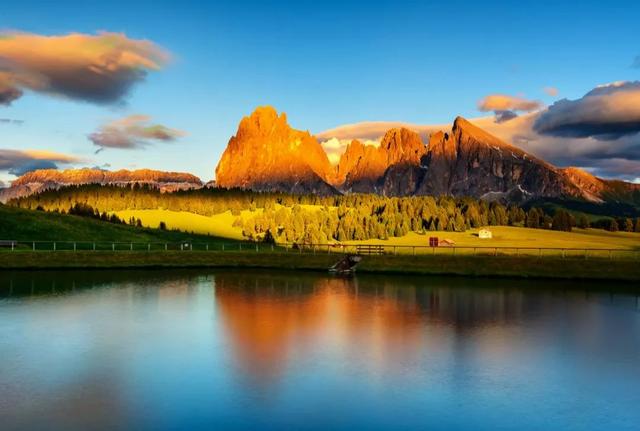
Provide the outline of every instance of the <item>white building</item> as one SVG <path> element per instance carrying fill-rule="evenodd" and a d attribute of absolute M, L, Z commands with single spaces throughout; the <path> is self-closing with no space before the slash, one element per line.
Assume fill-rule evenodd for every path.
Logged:
<path fill-rule="evenodd" d="M 479 238 L 482 239 L 491 239 L 492 237 L 492 233 L 490 230 L 486 229 L 480 229 L 478 233 Z"/>

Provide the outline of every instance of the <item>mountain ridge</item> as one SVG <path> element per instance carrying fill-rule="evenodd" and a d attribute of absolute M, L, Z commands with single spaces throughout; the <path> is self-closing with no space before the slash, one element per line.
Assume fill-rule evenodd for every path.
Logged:
<path fill-rule="evenodd" d="M 198 177 L 190 173 L 163 171 L 147 169 L 110 171 L 92 168 L 83 168 L 79 169 L 68 169 L 64 170 L 48 169 L 37 170 L 26 173 L 14 180 L 8 188 L 0 189 L 0 202 L 5 202 L 11 199 L 38 193 L 42 191 L 73 185 L 97 184 L 110 185 L 118 185 L 145 184 L 157 188 L 163 192 L 170 192 L 202 187 L 203 183 Z"/>
<path fill-rule="evenodd" d="M 431 134 L 426 146 L 416 131 L 401 127 L 389 129 L 383 137 L 379 146 L 365 145 L 358 140 L 351 140 L 335 167 L 331 166 L 325 153 L 319 157 L 321 147 L 317 140 L 307 132 L 301 132 L 289 127 L 284 113 L 279 116 L 272 107 L 260 107 L 249 117 L 242 120 L 236 136 L 232 137 L 216 171 L 219 186 L 288 192 L 307 192 L 320 190 L 324 193 L 375 193 L 392 196 L 433 195 L 471 196 L 488 200 L 501 200 L 511 202 L 521 202 L 541 197 L 558 198 L 577 198 L 599 203 L 611 196 L 621 196 L 640 188 L 630 183 L 602 179 L 576 168 L 559 168 L 540 158 L 494 136 L 460 116 L 456 117 L 450 131 L 438 131 Z M 285 132 L 274 141 L 273 136 L 262 134 L 259 144 L 250 140 L 247 144 L 241 131 L 245 120 L 264 110 L 270 112 L 266 122 L 277 120 L 286 125 Z M 280 154 L 280 163 L 267 163 L 261 167 L 262 158 L 252 155 L 250 164 L 242 159 L 242 147 L 266 149 L 271 154 L 273 145 L 286 154 L 288 147 L 292 157 Z M 304 133 L 307 151 L 296 151 L 297 146 L 291 146 L 291 135 L 295 137 L 297 133 Z M 252 169 L 261 172 L 259 181 L 253 181 Z M 267 172 L 278 172 L 271 179 Z M 301 178 L 306 181 L 301 188 Z"/>
<path fill-rule="evenodd" d="M 240 121 L 236 134 L 232 136 L 216 167 L 216 180 L 204 185 L 198 177 L 188 173 L 156 171 L 151 169 L 108 171 L 97 169 L 40 170 L 27 173 L 13 181 L 11 187 L 0 189 L 0 202 L 50 189 L 82 184 L 113 184 L 117 185 L 146 184 L 165 192 L 204 187 L 235 188 L 305 194 L 373 193 L 388 196 L 434 195 L 469 196 L 487 200 L 520 203 L 541 198 L 560 199 L 579 199 L 595 203 L 637 201 L 640 185 L 622 181 L 602 179 L 576 167 L 559 168 L 521 149 L 494 136 L 460 116 L 456 117 L 450 130 L 440 130 L 431 134 L 426 145 L 417 132 L 404 127 L 394 127 L 386 131 L 378 146 L 351 140 L 335 166 L 330 163 L 327 154 L 316 138 L 307 131 L 297 130 L 290 126 L 285 113 L 279 113 L 272 106 L 261 106 Z"/>

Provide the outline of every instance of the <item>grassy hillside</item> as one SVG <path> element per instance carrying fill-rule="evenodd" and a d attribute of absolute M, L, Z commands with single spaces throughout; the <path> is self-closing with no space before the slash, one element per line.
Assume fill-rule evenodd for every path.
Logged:
<path fill-rule="evenodd" d="M 575 229 L 571 232 L 565 232 L 504 226 L 493 226 L 489 229 L 493 232 L 493 239 L 481 239 L 477 236 L 478 228 L 462 232 L 427 232 L 423 235 L 413 232 L 401 237 L 393 237 L 387 240 L 374 239 L 363 241 L 346 241 L 345 244 L 384 244 L 388 246 L 427 246 L 430 235 L 453 240 L 456 246 L 473 247 L 537 247 L 560 248 L 604 248 L 634 250 L 640 249 L 640 233 L 610 232 L 598 229 Z M 130 210 L 115 212 L 120 217 L 127 220 L 131 217 L 140 218 L 144 226 L 156 226 L 163 220 L 169 228 L 188 229 L 197 233 L 214 235 L 234 239 L 242 239 L 242 228 L 231 226 L 236 218 L 229 212 L 208 217 L 189 213 L 164 210 Z M 240 216 L 244 218 L 262 211 L 258 208 L 257 212 L 243 211 Z"/>
<path fill-rule="evenodd" d="M 199 234 L 210 235 L 237 240 L 243 239 L 242 232 L 242 228 L 232 226 L 236 217 L 229 211 L 211 216 L 206 216 L 183 211 L 155 210 L 127 210 L 114 212 L 120 219 L 128 220 L 132 217 L 140 219 L 144 227 L 155 227 L 159 226 L 160 222 L 164 222 L 168 229 L 172 229 Z M 249 214 L 254 214 L 247 211 L 242 211 L 242 216 L 245 217 Z"/>
<path fill-rule="evenodd" d="M 206 216 L 184 211 L 175 211 L 160 209 L 154 210 L 127 210 L 112 212 L 121 219 L 128 220 L 132 217 L 141 220 L 144 227 L 157 227 L 161 221 L 165 223 L 168 229 L 176 229 L 182 231 L 215 236 L 239 240 L 243 240 L 242 227 L 232 226 L 238 216 L 233 215 L 231 211 L 228 211 L 210 216 Z M 247 210 L 239 211 L 240 216 L 243 220 L 263 213 L 263 208 L 257 208 L 253 211 Z M 320 211 L 323 207 L 316 205 L 306 205 L 304 204 L 299 206 L 308 211 Z M 275 208 L 282 208 L 281 205 L 275 204 Z"/>
<path fill-rule="evenodd" d="M 132 226 L 115 224 L 84 217 L 47 212 L 28 210 L 8 206 L 0 205 L 0 239 L 5 240 L 32 241 L 109 241 L 154 242 L 178 242 L 188 240 L 211 242 L 221 241 L 221 238 L 193 234 L 167 230 L 163 231 L 158 229 L 138 228 Z"/>
<path fill-rule="evenodd" d="M 580 229 L 574 228 L 572 232 L 565 232 L 549 230 L 504 226 L 492 226 L 488 228 L 494 234 L 492 239 L 479 239 L 478 234 L 478 229 L 472 229 L 465 232 L 428 232 L 423 235 L 412 232 L 402 237 L 385 240 L 350 241 L 346 243 L 365 244 L 386 244 L 392 246 L 401 246 L 428 245 L 428 240 L 431 235 L 441 239 L 449 239 L 455 242 L 455 246 L 466 247 L 529 247 L 567 248 L 600 248 L 623 249 L 640 249 L 640 234 L 624 232 L 611 232 L 599 229 Z"/>

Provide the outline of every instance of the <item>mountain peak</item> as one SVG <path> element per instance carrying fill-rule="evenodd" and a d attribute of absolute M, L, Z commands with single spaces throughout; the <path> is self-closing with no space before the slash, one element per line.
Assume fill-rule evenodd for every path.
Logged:
<path fill-rule="evenodd" d="M 202 183 L 198 177 L 188 173 L 159 171 L 147 169 L 142 169 L 130 171 L 125 169 L 114 171 L 110 171 L 93 168 L 81 168 L 79 169 L 68 169 L 64 170 L 50 169 L 44 169 L 32 171 L 24 174 L 12 182 L 14 186 L 36 183 L 79 184 L 88 184 L 95 183 L 99 184 L 120 183 L 190 183 L 196 185 L 201 185 Z"/>
<path fill-rule="evenodd" d="M 476 127 L 465 118 L 461 116 L 457 116 L 454 120 L 453 125 L 453 130 L 455 130 L 461 128 Z"/>
<path fill-rule="evenodd" d="M 392 128 L 385 133 L 380 145 L 380 149 L 386 153 L 387 164 L 390 165 L 407 162 L 412 163 L 419 163 L 420 159 L 425 152 L 425 147 L 418 133 L 403 127 L 399 128 Z"/>
<path fill-rule="evenodd" d="M 285 112 L 280 114 L 272 106 L 262 106 L 255 109 L 252 114 L 242 119 L 235 136 L 231 138 L 216 168 L 216 184 L 222 187 L 236 187 L 272 191 L 289 191 L 293 183 L 299 192 L 312 192 L 324 194 L 333 193 L 332 187 L 327 184 L 335 174 L 326 154 L 317 140 L 306 131 L 293 129 L 288 123 Z"/>
<path fill-rule="evenodd" d="M 257 106 L 254 110 L 249 116 L 250 119 L 256 121 L 272 122 L 279 118 L 283 118 L 286 122 L 286 113 L 282 112 L 279 117 L 277 110 L 273 106 L 269 105 L 265 105 L 261 106 Z"/>
<path fill-rule="evenodd" d="M 109 171 L 95 168 L 82 168 L 61 170 L 53 169 L 44 169 L 32 171 L 24 174 L 12 182 L 11 187 L 4 189 L 0 193 L 0 202 L 4 202 L 9 199 L 29 195 L 51 189 L 57 189 L 64 186 L 75 185 L 94 184 L 124 186 L 134 184 L 146 184 L 163 192 L 168 192 L 202 187 L 202 181 L 194 175 L 181 172 L 169 172 L 146 169 Z"/>

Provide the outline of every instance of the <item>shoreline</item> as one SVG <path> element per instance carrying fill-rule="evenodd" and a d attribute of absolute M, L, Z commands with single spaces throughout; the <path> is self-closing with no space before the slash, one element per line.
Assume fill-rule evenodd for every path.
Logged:
<path fill-rule="evenodd" d="M 47 252 L 33 252 L 20 251 L 0 253 L 0 270 L 38 270 L 121 269 L 222 268 L 234 269 L 245 268 L 314 271 L 327 272 L 328 267 L 340 259 L 340 255 L 276 253 L 193 251 L 150 251 L 117 251 L 75 252 L 71 251 Z M 381 256 L 364 256 L 363 261 L 358 267 L 357 273 L 380 274 L 398 274 L 485 277 L 574 280 L 640 281 L 640 262 L 636 260 L 593 258 L 588 259 L 520 256 L 402 256 L 385 255 Z"/>

